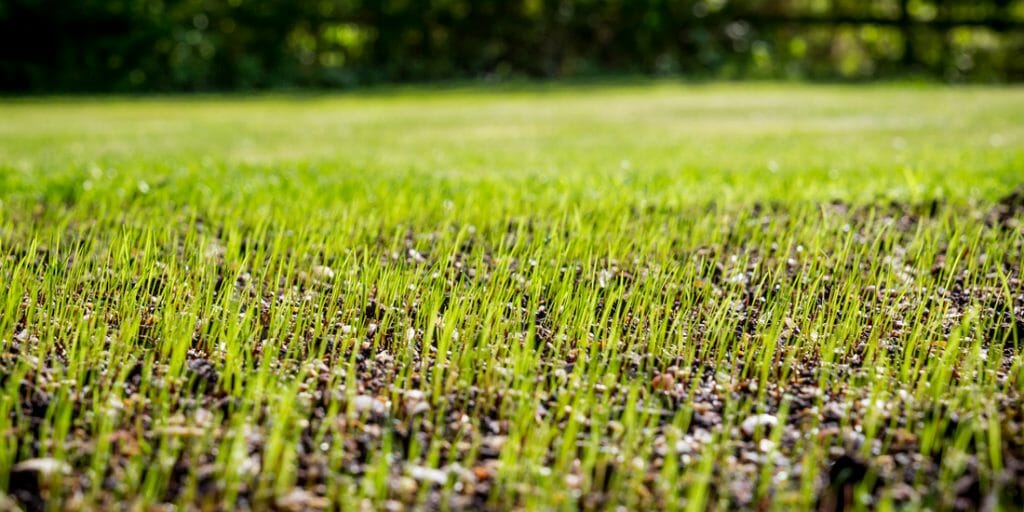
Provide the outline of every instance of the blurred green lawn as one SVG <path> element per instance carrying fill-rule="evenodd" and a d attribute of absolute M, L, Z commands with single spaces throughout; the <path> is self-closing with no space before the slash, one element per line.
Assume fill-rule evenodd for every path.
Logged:
<path fill-rule="evenodd" d="M 957 200 L 995 196 L 1024 180 L 1024 89 L 1004 87 L 858 86 L 763 84 L 688 85 L 663 81 L 644 85 L 532 86 L 513 88 L 392 89 L 332 95 L 182 96 L 127 98 L 37 98 L 0 100 L 0 184 L 6 193 L 37 192 L 50 186 L 75 187 L 101 175 L 114 187 L 167 178 L 175 187 L 258 187 L 270 172 L 296 172 L 289 180 L 313 179 L 321 186 L 356 180 L 424 185 L 444 182 L 458 190 L 468 183 L 572 191 L 634 184 L 649 189 L 649 199 L 673 202 L 737 201 L 841 198 L 863 201 L 885 198 L 921 200 L 939 196 Z"/>

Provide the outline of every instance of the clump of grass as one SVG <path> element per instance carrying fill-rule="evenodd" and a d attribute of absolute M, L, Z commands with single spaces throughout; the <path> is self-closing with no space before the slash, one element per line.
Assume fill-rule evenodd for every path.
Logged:
<path fill-rule="evenodd" d="M 646 508 L 970 507 L 1019 501 L 1024 464 L 1022 230 L 1022 206 L 1007 195 L 1024 162 L 1024 97 L 1016 90 L 716 86 L 687 89 L 664 84 L 646 88 L 499 94 L 467 90 L 381 97 L 22 102 L 0 105 L 1 124 L 0 313 L 0 488 L 27 508 L 96 508 L 184 503 L 200 508 L 492 508 Z"/>

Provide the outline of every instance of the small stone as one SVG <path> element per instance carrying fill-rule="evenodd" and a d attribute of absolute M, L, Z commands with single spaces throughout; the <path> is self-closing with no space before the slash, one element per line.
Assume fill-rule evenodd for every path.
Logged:
<path fill-rule="evenodd" d="M 397 492 L 400 496 L 409 497 L 415 494 L 418 489 L 418 484 L 416 480 L 409 476 L 403 476 L 399 478 L 395 487 Z"/>
<path fill-rule="evenodd" d="M 11 469 L 11 473 L 35 473 L 45 478 L 57 474 L 68 474 L 71 470 L 70 466 L 66 463 L 57 459 L 51 458 L 34 458 L 22 461 L 14 465 Z"/>
<path fill-rule="evenodd" d="M 198 357 L 187 360 L 186 365 L 187 373 L 195 378 L 195 384 L 199 385 L 200 382 L 205 383 L 207 389 L 213 388 L 218 383 L 219 375 L 215 365 L 210 361 L 204 358 Z"/>
<path fill-rule="evenodd" d="M 385 405 L 373 397 L 368 395 L 356 395 L 352 401 L 352 406 L 356 413 L 364 413 L 371 412 L 377 414 L 383 414 L 385 411 Z"/>
<path fill-rule="evenodd" d="M 919 494 L 912 486 L 902 482 L 898 482 L 890 491 L 890 494 L 895 501 L 900 502 L 907 502 L 918 498 Z"/>
<path fill-rule="evenodd" d="M 414 389 L 407 391 L 403 397 L 403 403 L 406 413 L 410 416 L 414 416 L 429 411 L 431 408 L 430 404 L 425 400 L 425 394 L 423 391 Z"/>
<path fill-rule="evenodd" d="M 496 453 L 500 452 L 503 448 L 507 441 L 508 437 L 504 435 L 492 435 L 484 438 L 482 445 L 492 452 Z"/>
<path fill-rule="evenodd" d="M 448 476 L 446 471 L 439 469 L 431 468 L 420 466 L 409 466 L 408 469 L 409 476 L 419 481 L 431 482 L 439 485 L 443 485 L 447 482 Z"/>
<path fill-rule="evenodd" d="M 687 437 L 676 442 L 675 447 L 676 452 L 680 454 L 691 454 L 695 452 L 694 444 L 689 435 Z"/>
<path fill-rule="evenodd" d="M 329 280 L 335 278 L 335 272 L 330 267 L 322 265 L 315 265 L 312 270 L 313 275 L 318 279 L 325 280 Z"/>
<path fill-rule="evenodd" d="M 775 416 L 768 414 L 760 414 L 750 416 L 743 421 L 741 425 L 741 430 L 745 436 L 752 436 L 759 427 L 766 427 L 762 430 L 770 429 L 778 424 L 778 420 Z"/>
<path fill-rule="evenodd" d="M 201 437 L 206 432 L 201 428 L 192 426 L 170 425 L 159 429 L 158 432 L 163 435 L 170 437 L 189 438 Z"/>
<path fill-rule="evenodd" d="M 490 469 L 484 466 L 475 466 L 472 471 L 476 479 L 479 481 L 487 480 L 491 477 L 491 473 Z"/>
<path fill-rule="evenodd" d="M 697 413 L 704 413 L 712 411 L 714 408 L 710 403 L 704 402 L 695 402 L 692 406 L 693 411 Z"/>
<path fill-rule="evenodd" d="M 574 490 L 580 488 L 582 484 L 582 478 L 578 475 L 570 473 L 565 475 L 564 480 L 565 485 L 569 488 Z"/>
<path fill-rule="evenodd" d="M 300 488 L 295 488 L 288 493 L 280 497 L 276 500 L 276 504 L 279 509 L 290 511 L 323 510 L 329 506 L 329 501 L 322 496 L 318 496 Z"/>
<path fill-rule="evenodd" d="M 425 402 L 419 402 L 407 410 L 410 416 L 415 416 L 419 414 L 427 412 L 431 409 L 430 405 Z"/>
<path fill-rule="evenodd" d="M 656 375 L 652 380 L 651 385 L 653 389 L 663 391 L 671 390 L 675 384 L 675 377 L 670 373 Z"/>

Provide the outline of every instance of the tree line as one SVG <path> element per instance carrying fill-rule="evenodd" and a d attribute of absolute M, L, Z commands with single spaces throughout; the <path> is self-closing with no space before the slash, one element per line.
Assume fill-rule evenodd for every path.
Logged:
<path fill-rule="evenodd" d="M 0 0 L 0 89 L 11 91 L 160 91 L 227 90 L 290 87 L 348 87 L 375 83 L 470 79 L 560 78 L 636 74 L 716 78 L 758 78 L 856 80 L 911 76 L 953 81 L 1019 81 L 1024 73 L 1024 0 L 281 0 Z"/>

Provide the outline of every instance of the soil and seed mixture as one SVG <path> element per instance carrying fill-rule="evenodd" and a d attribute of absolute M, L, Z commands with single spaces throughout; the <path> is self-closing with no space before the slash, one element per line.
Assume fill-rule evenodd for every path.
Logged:
<path fill-rule="evenodd" d="M 354 247 L 356 266 L 314 264 L 293 273 L 262 273 L 253 264 L 276 250 L 274 236 L 236 232 L 225 241 L 222 227 L 198 223 L 168 229 L 165 240 L 149 240 L 149 256 L 168 261 L 188 250 L 178 229 L 202 233 L 203 269 L 168 263 L 111 285 L 110 252 L 125 247 L 69 226 L 60 247 L 7 248 L 4 265 L 41 282 L 3 312 L 15 334 L 4 342 L 0 386 L 9 391 L 7 445 L 9 502 L 36 511 L 60 499 L 63 507 L 117 507 L 158 474 L 155 493 L 163 501 L 210 509 L 227 500 L 239 508 L 319 509 L 366 490 L 361 507 L 475 509 L 529 506 L 533 495 L 596 510 L 619 504 L 648 509 L 708 500 L 758 509 L 772 501 L 834 510 L 880 502 L 967 510 L 1024 502 L 1024 416 L 1021 395 L 1024 296 L 1020 279 L 1024 201 L 1019 190 L 986 210 L 944 212 L 942 204 L 860 207 L 832 202 L 794 213 L 779 205 L 703 213 L 723 235 L 712 245 L 694 245 L 686 228 L 664 235 L 672 257 L 655 264 L 640 258 L 581 261 L 506 256 L 574 235 L 534 219 L 489 233 L 449 226 L 440 232 L 406 232 L 396 248 L 382 242 Z M 369 280 L 354 281 L 368 264 L 409 285 L 383 292 Z M 678 223 L 681 212 L 635 210 L 638 224 Z M 82 355 L 78 333 L 86 323 L 107 335 Z M 813 253 L 801 245 L 795 223 L 816 224 Z M 182 316 L 195 328 L 179 333 L 162 319 Z M 539 267 L 553 265 L 549 280 L 528 285 Z M 96 361 L 69 375 L 73 357 Z M 66 281 L 48 279 L 58 268 L 73 270 Z M 501 302 L 481 319 L 481 301 Z M 689 494 L 705 478 L 704 497 Z M 119 352 L 116 342 L 129 342 L 135 349 Z M 177 348 L 161 340 L 178 334 Z"/>
<path fill-rule="evenodd" d="M 664 87 L 491 95 L 480 93 L 284 100 L 0 105 L 18 129 L 0 123 L 0 502 L 0 510 L 695 510 L 1017 509 L 1024 506 L 1024 152 L 1020 94 L 1012 91 L 795 88 L 742 91 L 722 86 L 693 91 Z"/>

